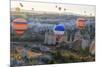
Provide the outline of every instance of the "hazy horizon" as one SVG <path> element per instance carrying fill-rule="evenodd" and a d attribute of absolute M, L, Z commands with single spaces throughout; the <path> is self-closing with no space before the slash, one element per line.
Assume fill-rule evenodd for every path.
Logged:
<path fill-rule="evenodd" d="M 92 13 L 92 16 L 95 16 L 95 6 L 91 5 L 81 5 L 75 4 L 77 5 L 73 4 L 64 4 L 50 3 L 36 2 L 32 2 L 28 1 L 30 2 L 26 1 L 11 1 L 11 9 L 14 8 L 19 7 L 21 9 L 28 10 L 32 10 L 33 7 L 34 11 L 41 11 L 48 12 L 61 13 L 71 13 L 75 14 L 84 15 L 91 16 Z M 61 7 L 63 9 L 60 10 L 57 8 Z M 23 7 L 21 7 L 20 3 L 21 3 Z M 66 9 L 66 11 L 63 10 Z M 57 7 L 56 8 L 56 6 L 57 6 Z"/>

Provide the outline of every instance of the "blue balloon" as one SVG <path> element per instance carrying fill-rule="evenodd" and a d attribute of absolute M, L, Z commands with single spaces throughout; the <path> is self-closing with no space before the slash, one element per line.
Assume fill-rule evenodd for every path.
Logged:
<path fill-rule="evenodd" d="M 54 30 L 57 31 L 65 31 L 64 25 L 57 25 Z"/>

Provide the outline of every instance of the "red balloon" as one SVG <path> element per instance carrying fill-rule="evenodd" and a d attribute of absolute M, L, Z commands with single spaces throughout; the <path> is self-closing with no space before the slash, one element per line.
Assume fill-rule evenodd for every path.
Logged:
<path fill-rule="evenodd" d="M 83 18 L 78 18 L 76 24 L 79 29 L 84 29 L 86 25 L 86 20 Z"/>
<path fill-rule="evenodd" d="M 28 28 L 27 20 L 26 20 L 22 18 L 18 18 L 14 20 L 13 19 L 12 26 L 14 30 L 15 30 L 16 34 L 20 36 L 24 34 L 24 33 Z"/>

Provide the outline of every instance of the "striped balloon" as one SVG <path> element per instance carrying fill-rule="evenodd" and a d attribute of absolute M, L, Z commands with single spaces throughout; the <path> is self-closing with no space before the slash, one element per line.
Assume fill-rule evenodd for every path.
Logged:
<path fill-rule="evenodd" d="M 12 25 L 12 27 L 15 31 L 18 36 L 20 36 L 24 34 L 24 33 L 28 28 L 27 20 L 26 20 L 22 18 L 15 18 L 17 19 L 13 20 Z"/>

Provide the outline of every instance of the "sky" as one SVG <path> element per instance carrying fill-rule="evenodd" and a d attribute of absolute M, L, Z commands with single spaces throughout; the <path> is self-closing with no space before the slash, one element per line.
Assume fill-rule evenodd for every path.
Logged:
<path fill-rule="evenodd" d="M 75 4 L 77 5 L 73 4 L 66 4 L 68 3 L 64 4 L 59 4 L 61 3 L 57 4 L 59 3 L 48 3 L 40 2 L 32 1 L 34 2 L 30 1 L 13 1 L 15 0 L 11 1 L 11 8 L 14 8 L 19 7 L 21 9 L 28 10 L 32 10 L 33 7 L 34 9 L 34 11 L 42 11 L 49 12 L 62 13 L 72 13 L 77 14 L 90 16 L 91 13 L 93 17 L 94 15 L 95 17 L 95 6 L 93 5 L 81 5 Z M 59 7 L 63 8 L 62 9 L 60 12 L 58 8 Z M 22 3 L 23 5 L 23 7 L 21 7 L 19 3 Z M 63 10 L 66 9 L 66 11 Z M 56 7 L 57 5 L 57 9 Z"/>

